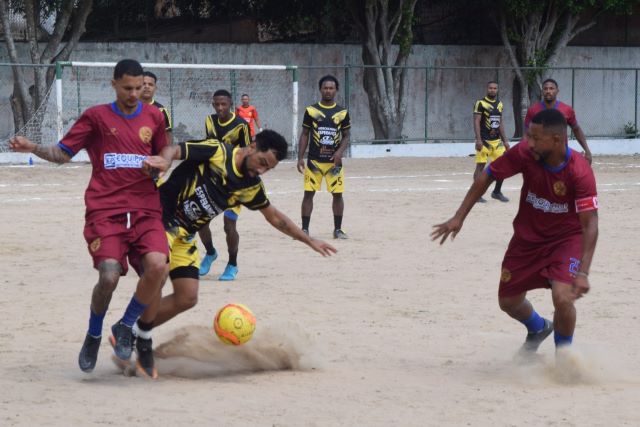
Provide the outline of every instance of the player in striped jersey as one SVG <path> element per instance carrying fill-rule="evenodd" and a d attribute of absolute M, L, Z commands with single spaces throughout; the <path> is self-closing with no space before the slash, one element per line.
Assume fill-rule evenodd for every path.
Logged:
<path fill-rule="evenodd" d="M 225 90 L 219 90 L 214 93 L 212 103 L 215 113 L 206 117 L 205 122 L 206 138 L 214 138 L 225 143 L 240 147 L 248 147 L 251 141 L 248 123 L 231 111 L 232 101 L 231 94 Z M 237 221 L 241 206 L 237 205 L 226 210 L 224 214 L 224 228 L 228 250 L 228 263 L 223 273 L 219 276 L 219 280 L 226 281 L 234 281 L 238 272 L 237 261 L 239 242 L 239 235 L 237 231 Z M 205 276 L 209 271 L 212 263 L 217 257 L 217 252 L 213 245 L 210 228 L 206 225 L 199 230 L 200 238 L 206 249 L 206 254 L 201 263 L 200 275 Z"/>
<path fill-rule="evenodd" d="M 143 89 L 140 96 L 140 100 L 145 103 L 155 106 L 160 110 L 164 117 L 166 127 L 165 127 L 167 138 L 167 143 L 172 144 L 172 125 L 171 116 L 167 108 L 155 100 L 155 93 L 157 89 L 157 76 L 153 73 L 149 71 L 144 71 L 143 76 Z"/>

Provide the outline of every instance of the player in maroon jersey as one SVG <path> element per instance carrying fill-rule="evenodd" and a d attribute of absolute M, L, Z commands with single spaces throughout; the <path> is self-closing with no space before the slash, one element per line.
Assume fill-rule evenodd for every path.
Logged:
<path fill-rule="evenodd" d="M 524 123 L 526 133 L 532 118 L 541 111 L 548 109 L 556 109 L 564 115 L 568 125 L 570 126 L 578 142 L 584 150 L 584 155 L 590 165 L 592 161 L 592 155 L 586 140 L 586 136 L 578 124 L 575 113 L 572 107 L 564 103 L 557 100 L 557 95 L 559 91 L 558 84 L 554 79 L 546 79 L 543 83 L 542 87 L 543 95 L 543 100 L 532 105 L 527 111 Z"/>
<path fill-rule="evenodd" d="M 521 172 L 523 176 L 519 210 L 513 222 L 514 233 L 504 257 L 499 287 L 499 302 L 501 309 L 527 327 L 528 333 L 522 351 L 535 352 L 542 341 L 555 329 L 554 339 L 557 347 L 571 344 L 575 328 L 576 314 L 574 302 L 589 290 L 588 275 L 598 236 L 597 195 L 594 174 L 585 158 L 568 147 L 565 142 L 567 124 L 564 115 L 555 108 L 540 112 L 532 118 L 526 139 L 488 166 L 483 174 L 474 182 L 455 215 L 445 223 L 435 225 L 431 235 L 433 240 L 440 239 L 441 245 L 450 234 L 453 239 L 460 230 L 465 219 L 480 195 L 484 193 L 494 179 L 505 179 Z M 538 288 L 551 288 L 555 311 L 553 323 L 539 316 L 526 298 L 527 291 Z"/>
<path fill-rule="evenodd" d="M 79 355 L 79 367 L 86 372 L 91 372 L 95 367 L 101 339 L 103 320 L 113 293 L 121 276 L 127 273 L 129 261 L 140 276 L 136 290 L 122 318 L 112 326 L 111 342 L 116 357 L 123 362 L 130 360 L 134 340 L 132 327 L 137 318 L 141 316 L 139 324 L 152 321 L 157 310 L 157 297 L 167 273 L 168 245 L 162 222 L 162 211 L 157 188 L 152 178 L 141 170 L 142 161 L 148 156 L 158 154 L 167 144 L 164 116 L 156 107 L 142 103 L 139 98 L 143 85 L 143 69 L 137 61 L 125 58 L 115 66 L 112 83 L 116 96 L 116 102 L 92 107 L 86 110 L 57 145 L 47 146 L 38 145 L 23 137 L 14 137 L 10 143 L 11 150 L 22 152 L 29 152 L 51 162 L 66 163 L 83 148 L 87 151 L 92 165 L 92 175 L 85 193 L 86 214 L 84 234 L 93 263 L 99 274 L 91 299 L 89 328 Z M 157 376 L 153 362 L 151 337 L 143 331 L 136 341 L 139 372 L 153 377 Z"/>

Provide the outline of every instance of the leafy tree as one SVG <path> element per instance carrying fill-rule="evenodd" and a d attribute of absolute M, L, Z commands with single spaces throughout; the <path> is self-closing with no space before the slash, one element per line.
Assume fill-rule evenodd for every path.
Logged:
<path fill-rule="evenodd" d="M 85 23 L 92 7 L 92 0 L 59 0 L 44 2 L 33 0 L 14 1 L 0 0 L 0 21 L 4 34 L 5 43 L 12 67 L 14 87 L 11 98 L 15 129 L 20 130 L 32 118 L 35 111 L 45 102 L 48 91 L 55 77 L 55 69 L 51 67 L 32 67 L 33 77 L 28 78 L 25 69 L 17 64 L 25 62 L 18 54 L 10 24 L 10 13 L 25 18 L 29 60 L 33 64 L 52 64 L 58 61 L 68 60 L 80 37 L 85 32 Z M 54 25 L 51 34 L 42 29 L 41 23 L 48 18 L 54 19 Z"/>
<path fill-rule="evenodd" d="M 361 37 L 363 65 L 372 67 L 365 67 L 363 80 L 364 88 L 368 96 L 370 113 L 376 139 L 400 140 L 406 109 L 407 84 L 405 67 L 410 54 L 413 37 L 412 27 L 417 0 L 348 0 L 347 4 Z M 394 43 L 398 45 L 396 50 Z"/>
<path fill-rule="evenodd" d="M 515 72 L 514 97 L 514 116 L 516 120 L 516 136 L 521 136 L 523 119 L 530 102 L 540 97 L 542 75 L 546 69 L 555 65 L 563 48 L 579 34 L 593 27 L 601 13 L 623 13 L 630 14 L 634 5 L 640 3 L 638 0 L 544 0 L 538 1 L 516 0 L 487 0 L 487 4 L 494 8 L 497 27 Z"/>

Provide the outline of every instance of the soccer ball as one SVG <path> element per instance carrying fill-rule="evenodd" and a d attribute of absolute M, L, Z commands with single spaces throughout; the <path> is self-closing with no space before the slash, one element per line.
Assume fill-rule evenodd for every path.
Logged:
<path fill-rule="evenodd" d="M 256 320 L 253 314 L 249 308 L 241 304 L 227 304 L 219 310 L 214 319 L 214 330 L 219 339 L 225 344 L 236 345 L 240 345 L 245 343 L 250 340 L 254 332 Z"/>

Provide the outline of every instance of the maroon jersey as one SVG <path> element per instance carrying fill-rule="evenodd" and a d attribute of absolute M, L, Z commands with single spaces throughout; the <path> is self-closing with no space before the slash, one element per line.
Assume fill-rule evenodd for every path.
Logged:
<path fill-rule="evenodd" d="M 157 154 L 167 144 L 164 117 L 158 108 L 140 102 L 135 112 L 129 115 L 122 113 L 114 103 L 99 105 L 86 110 L 59 143 L 59 147 L 72 157 L 83 148 L 87 150 L 92 166 L 92 175 L 85 193 L 86 219 L 90 220 L 140 210 L 156 213 L 161 217 L 161 207 L 155 182 L 141 171 L 142 161 L 149 155 Z"/>
<path fill-rule="evenodd" d="M 578 125 L 576 117 L 575 112 L 572 107 L 557 100 L 552 108 L 557 110 L 561 112 L 564 116 L 566 120 L 568 125 L 572 128 L 574 128 Z M 548 108 L 544 102 L 545 101 L 540 101 L 531 106 L 527 111 L 524 123 L 525 129 L 528 129 L 532 119 L 536 114 Z"/>
<path fill-rule="evenodd" d="M 577 213 L 598 209 L 595 178 L 592 169 L 584 157 L 567 147 L 567 154 L 564 162 L 559 167 L 551 167 L 540 161 L 536 161 L 525 142 L 521 142 L 490 164 L 485 171 L 495 179 L 504 179 L 519 173 L 523 174 L 523 185 L 521 191 L 519 210 L 513 222 L 514 237 L 521 241 L 535 244 L 561 240 L 568 237 L 581 234 L 581 226 Z"/>

